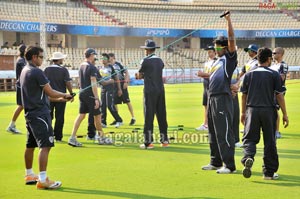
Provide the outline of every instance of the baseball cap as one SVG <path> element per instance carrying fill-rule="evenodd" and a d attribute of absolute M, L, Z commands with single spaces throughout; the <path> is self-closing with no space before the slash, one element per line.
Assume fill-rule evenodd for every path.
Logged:
<path fill-rule="evenodd" d="M 251 44 L 247 47 L 249 48 L 244 48 L 244 51 L 247 52 L 250 50 L 254 52 L 257 52 L 258 50 L 258 46 L 255 44 Z"/>
<path fill-rule="evenodd" d="M 21 44 L 21 46 L 20 44 L 18 48 L 19 52 L 25 52 L 26 46 L 25 44 Z"/>
<path fill-rule="evenodd" d="M 224 36 L 218 36 L 214 39 L 213 43 L 219 45 L 224 46 L 228 46 L 228 38 Z"/>
<path fill-rule="evenodd" d="M 91 54 L 96 55 L 97 55 L 96 51 L 95 50 L 91 48 L 87 48 L 85 51 L 85 57 L 87 58 L 91 56 L 89 55 L 93 55 Z"/>
<path fill-rule="evenodd" d="M 215 50 L 214 46 L 210 46 L 212 45 L 208 46 L 203 50 Z"/>

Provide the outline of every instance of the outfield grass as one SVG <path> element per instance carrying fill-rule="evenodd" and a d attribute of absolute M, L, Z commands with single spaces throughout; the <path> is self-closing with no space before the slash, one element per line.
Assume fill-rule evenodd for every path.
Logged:
<path fill-rule="evenodd" d="M 17 127 L 22 131 L 22 135 L 13 135 L 5 131 L 16 105 L 15 104 L 15 92 L 0 93 L 0 130 L 0 152 L 1 156 L 0 167 L 0 198 L 111 198 L 115 199 L 134 198 L 148 199 L 153 198 L 159 199 L 176 198 L 188 199 L 199 198 L 299 198 L 300 192 L 300 173 L 299 169 L 300 161 L 300 107 L 299 101 L 300 97 L 300 80 L 287 81 L 288 92 L 286 96 L 287 108 L 290 121 L 290 126 L 286 129 L 281 128 L 283 138 L 277 141 L 280 160 L 280 166 L 279 171 L 280 179 L 276 181 L 262 181 L 262 143 L 258 147 L 258 151 L 253 168 L 253 176 L 249 179 L 244 179 L 241 173 L 243 168 L 240 162 L 242 150 L 236 148 L 236 156 L 237 174 L 220 175 L 212 171 L 202 171 L 201 166 L 209 163 L 209 147 L 204 136 L 205 132 L 196 132 L 193 128 L 200 125 L 203 117 L 202 102 L 202 84 L 192 84 L 166 85 L 167 112 L 170 133 L 173 134 L 177 125 L 184 125 L 184 131 L 178 131 L 178 142 L 186 142 L 173 144 L 168 148 L 161 149 L 157 144 L 155 150 L 142 150 L 138 148 L 139 143 L 124 143 L 119 146 L 100 146 L 87 141 L 83 138 L 78 139 L 85 145 L 81 148 L 72 148 L 65 143 L 58 143 L 51 151 L 49 160 L 48 173 L 51 179 L 63 181 L 63 185 L 61 189 L 53 191 L 41 190 L 36 190 L 35 186 L 25 186 L 23 181 L 24 173 L 24 164 L 23 155 L 26 137 L 25 123 L 23 115 L 17 120 Z M 126 124 L 119 129 L 107 128 L 105 132 L 116 132 L 110 136 L 132 135 L 137 136 L 142 134 L 141 130 L 136 133 L 130 133 L 135 128 L 142 128 L 143 123 L 142 100 L 142 86 L 130 87 L 131 98 L 138 124 L 134 127 L 128 126 L 130 118 L 126 105 L 119 106 L 120 112 Z M 71 131 L 73 123 L 78 111 L 78 97 L 76 101 L 67 105 L 64 135 L 65 142 Z M 82 123 L 78 135 L 86 135 L 87 118 Z M 34 165 L 34 171 L 38 172 L 36 151 Z M 119 140 L 129 141 L 128 136 Z M 113 121 L 109 115 L 108 123 Z M 199 143 L 189 143 L 193 140 Z"/>

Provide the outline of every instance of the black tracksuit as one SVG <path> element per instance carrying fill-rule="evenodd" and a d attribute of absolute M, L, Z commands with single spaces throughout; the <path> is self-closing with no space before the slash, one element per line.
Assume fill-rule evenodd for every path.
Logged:
<path fill-rule="evenodd" d="M 218 59 L 213 65 L 210 70 L 209 87 L 208 118 L 209 138 L 210 144 L 211 156 L 211 160 L 210 164 L 218 167 L 223 165 L 232 171 L 236 170 L 234 158 L 235 138 L 232 127 L 233 123 L 233 104 L 231 92 L 230 87 L 232 74 L 236 67 L 237 56 L 236 52 L 232 53 L 227 53 Z"/>
<path fill-rule="evenodd" d="M 156 115 L 159 127 L 160 135 L 160 142 L 168 142 L 167 130 L 168 126 L 166 116 L 165 93 L 163 82 L 162 73 L 164 67 L 164 63 L 159 57 L 154 54 L 151 54 L 143 59 L 139 72 L 144 75 L 144 114 L 145 118 L 144 123 L 144 144 L 147 146 L 154 141 L 153 138 L 153 127 L 154 115 Z"/>
<path fill-rule="evenodd" d="M 258 68 L 246 74 L 240 91 L 246 96 L 246 116 L 244 134 L 242 139 L 244 147 L 244 156 L 241 161 L 244 164 L 247 158 L 252 158 L 253 160 L 256 153 L 256 144 L 258 144 L 260 140 L 260 134 L 261 128 L 263 133 L 264 149 L 263 162 L 264 160 L 263 170 L 264 176 L 273 177 L 274 172 L 278 171 L 279 164 L 275 136 L 276 126 L 277 112 L 274 100 L 274 94 L 285 93 L 285 88 L 281 84 L 281 79 L 279 73 L 267 67 L 258 67 Z"/>

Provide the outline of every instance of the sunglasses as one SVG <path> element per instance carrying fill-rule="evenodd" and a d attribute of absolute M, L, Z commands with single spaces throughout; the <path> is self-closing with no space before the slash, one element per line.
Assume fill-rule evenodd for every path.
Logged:
<path fill-rule="evenodd" d="M 216 46 L 214 47 L 216 51 L 219 51 L 225 48 L 224 46 L 218 47 Z"/>
<path fill-rule="evenodd" d="M 102 60 L 108 60 L 108 58 L 104 57 L 102 57 Z"/>

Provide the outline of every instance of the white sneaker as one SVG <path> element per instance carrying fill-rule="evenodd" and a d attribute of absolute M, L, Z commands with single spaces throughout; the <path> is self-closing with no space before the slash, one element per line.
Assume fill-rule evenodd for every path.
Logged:
<path fill-rule="evenodd" d="M 195 129 L 195 130 L 200 131 L 207 131 L 208 130 L 208 126 L 203 124 L 202 125 L 196 128 Z"/>
<path fill-rule="evenodd" d="M 273 177 L 265 176 L 264 174 L 263 179 L 266 180 L 275 180 L 279 179 L 279 176 L 276 172 L 275 174 L 274 172 Z"/>
<path fill-rule="evenodd" d="M 242 148 L 243 146 L 243 144 L 238 142 L 236 143 L 235 144 L 235 148 Z"/>
<path fill-rule="evenodd" d="M 210 164 L 204 166 L 202 166 L 202 170 L 217 170 L 221 168 L 222 167 L 217 167 Z"/>
<path fill-rule="evenodd" d="M 107 137 L 99 137 L 95 140 L 95 144 L 96 143 L 100 145 L 112 145 L 113 144 L 113 140 Z"/>
<path fill-rule="evenodd" d="M 154 145 L 152 143 L 147 146 L 145 144 L 141 144 L 140 147 L 142 149 L 154 149 Z"/>
<path fill-rule="evenodd" d="M 8 126 L 6 130 L 8 132 L 10 132 L 14 134 L 20 134 L 21 133 L 17 128 L 16 130 L 16 126 Z"/>
<path fill-rule="evenodd" d="M 121 122 L 116 122 L 115 128 L 118 128 L 124 124 Z"/>
<path fill-rule="evenodd" d="M 82 143 L 78 142 L 76 138 L 70 137 L 68 141 L 68 144 L 74 147 L 82 147 Z"/>
<path fill-rule="evenodd" d="M 236 171 L 237 170 L 232 171 L 229 169 L 225 167 L 223 167 L 219 169 L 216 171 L 216 173 L 221 174 L 226 174 L 235 173 Z"/>
<path fill-rule="evenodd" d="M 282 136 L 280 132 L 278 131 L 276 131 L 275 137 L 277 138 L 275 139 L 280 139 Z"/>

